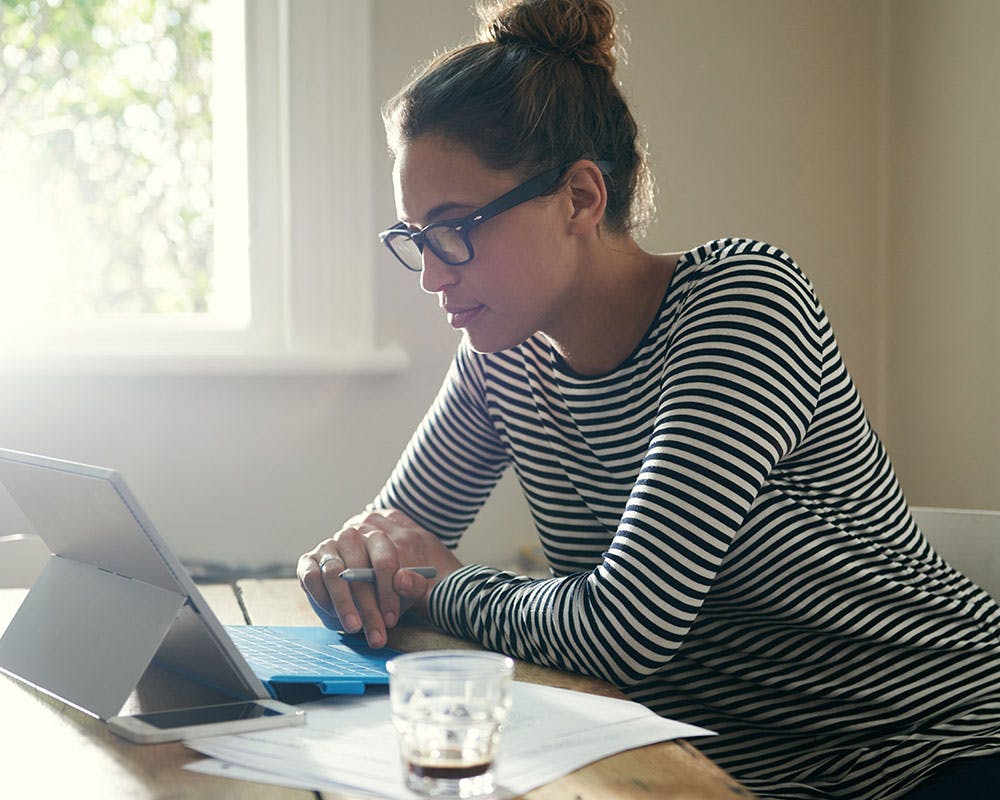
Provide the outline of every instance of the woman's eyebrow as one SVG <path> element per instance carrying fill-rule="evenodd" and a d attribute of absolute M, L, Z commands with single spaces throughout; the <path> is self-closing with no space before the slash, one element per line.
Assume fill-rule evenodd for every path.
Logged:
<path fill-rule="evenodd" d="M 422 225 L 404 217 L 399 217 L 399 222 L 409 228 L 419 229 L 426 226 L 442 220 L 459 218 L 465 215 L 461 212 L 469 213 L 477 208 L 471 204 L 454 201 L 446 201 L 432 208 L 424 217 Z"/>
<path fill-rule="evenodd" d="M 466 210 L 471 211 L 476 207 L 469 204 L 464 204 L 453 201 L 449 201 L 440 204 L 432 208 L 427 214 L 425 219 L 428 224 L 444 219 L 462 215 L 458 212 Z"/>

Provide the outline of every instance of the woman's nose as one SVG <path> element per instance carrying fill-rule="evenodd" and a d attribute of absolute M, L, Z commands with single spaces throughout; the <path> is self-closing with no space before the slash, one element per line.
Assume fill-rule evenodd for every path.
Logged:
<path fill-rule="evenodd" d="M 423 260 L 423 269 L 420 276 L 420 282 L 422 290 L 428 293 L 435 294 L 452 285 L 458 281 L 459 272 L 462 268 L 448 264 L 436 256 L 430 249 L 425 247 L 422 254 Z"/>

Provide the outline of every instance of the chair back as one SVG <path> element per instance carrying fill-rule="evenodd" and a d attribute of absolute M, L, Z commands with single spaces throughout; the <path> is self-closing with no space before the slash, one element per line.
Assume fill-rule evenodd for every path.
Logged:
<path fill-rule="evenodd" d="M 945 560 L 995 597 L 1000 599 L 1000 511 L 923 507 L 911 507 L 914 518 L 935 549 Z"/>

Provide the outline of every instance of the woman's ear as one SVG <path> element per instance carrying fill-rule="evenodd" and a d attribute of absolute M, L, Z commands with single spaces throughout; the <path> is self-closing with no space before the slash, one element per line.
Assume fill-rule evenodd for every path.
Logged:
<path fill-rule="evenodd" d="M 595 163 L 589 160 L 581 160 L 572 165 L 567 174 L 567 185 L 572 203 L 572 216 L 568 222 L 573 229 L 582 232 L 596 228 L 602 220 L 607 204 L 607 190 L 602 173 Z"/>

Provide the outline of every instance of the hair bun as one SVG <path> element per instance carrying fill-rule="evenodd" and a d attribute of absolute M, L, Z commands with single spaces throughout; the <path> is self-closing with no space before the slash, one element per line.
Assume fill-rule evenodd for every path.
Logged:
<path fill-rule="evenodd" d="M 614 11 L 608 0 L 522 0 L 516 2 L 502 1 L 479 5 L 479 13 L 481 21 L 480 41 L 494 41 L 499 44 L 523 44 L 544 52 L 557 53 L 584 63 L 602 67 L 613 74 L 617 64 Z"/>

